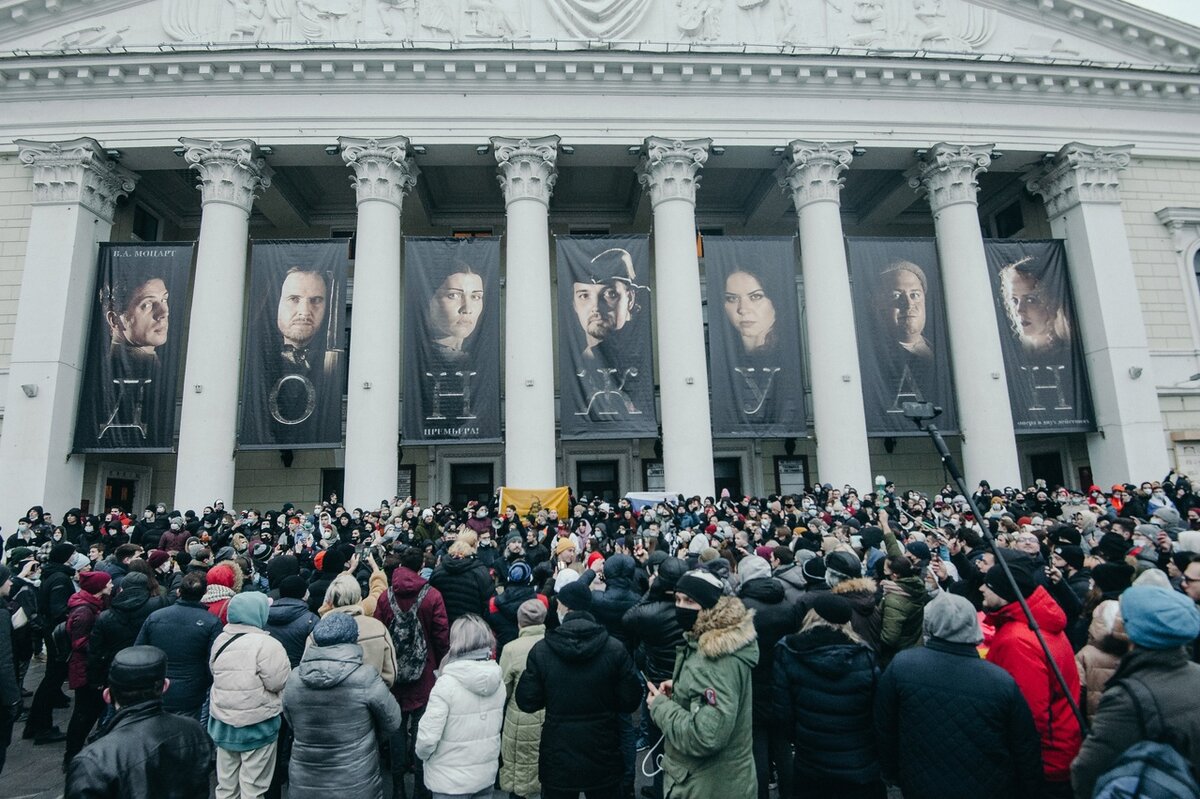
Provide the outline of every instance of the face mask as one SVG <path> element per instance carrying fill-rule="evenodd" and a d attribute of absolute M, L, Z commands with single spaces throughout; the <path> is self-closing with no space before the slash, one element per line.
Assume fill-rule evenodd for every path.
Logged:
<path fill-rule="evenodd" d="M 676 606 L 675 611 L 676 620 L 683 631 L 690 631 L 694 627 L 699 613 L 699 609 Z"/>
<path fill-rule="evenodd" d="M 177 524 L 178 523 L 174 523 L 170 526 L 173 531 L 177 531 L 181 529 L 181 525 Z"/>
<path fill-rule="evenodd" d="M 89 532 L 89 533 L 94 531 L 94 529 L 93 525 L 85 525 L 84 528 L 85 532 Z"/>
<path fill-rule="evenodd" d="M 23 523 L 18 525 L 18 529 L 21 531 L 24 531 L 28 529 L 28 525 Z"/>

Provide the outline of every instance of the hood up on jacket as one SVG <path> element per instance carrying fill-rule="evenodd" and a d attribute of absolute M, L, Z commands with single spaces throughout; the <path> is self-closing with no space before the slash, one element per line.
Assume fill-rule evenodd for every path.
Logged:
<path fill-rule="evenodd" d="M 416 596 L 427 581 L 417 573 L 399 565 L 393 572 L 391 584 L 393 590 L 397 596 L 407 598 Z M 454 560 L 448 560 L 444 562 L 448 565 Z"/>
<path fill-rule="evenodd" d="M 111 607 L 115 610 L 119 610 L 125 612 L 138 610 L 150 600 L 150 595 L 148 578 L 143 573 L 133 572 L 126 575 L 121 585 L 121 590 L 112 601 Z"/>
<path fill-rule="evenodd" d="M 548 647 L 558 656 L 565 660 L 574 662 L 590 660 L 600 654 L 609 639 L 609 635 L 606 629 L 598 623 L 590 613 L 583 611 L 571 611 L 558 627 L 547 634 L 545 640 Z"/>
<path fill-rule="evenodd" d="M 297 675 L 305 686 L 319 690 L 325 690 L 333 688 L 345 681 L 353 672 L 362 666 L 363 652 L 361 646 L 355 643 L 342 643 L 329 646 L 312 645 L 305 651 L 296 670 Z"/>
<path fill-rule="evenodd" d="M 631 588 L 636 568 L 634 559 L 628 555 L 618 554 L 610 557 L 604 562 L 604 572 L 606 584 L 622 588 Z"/>
<path fill-rule="evenodd" d="M 1042 586 L 1038 587 L 1026 600 L 1035 619 L 1044 632 L 1053 635 L 1064 632 L 1066 625 L 1066 616 L 1059 605 Z M 1028 624 L 1019 602 L 1014 601 L 993 612 L 986 614 L 986 621 L 998 628 L 1005 624 L 1014 622 L 1022 624 Z"/>
<path fill-rule="evenodd" d="M 501 670 L 498 663 L 493 660 L 483 660 L 461 659 L 449 663 L 441 669 L 440 678 L 451 677 L 467 690 L 479 696 L 492 696 L 500 687 L 502 676 Z"/>
<path fill-rule="evenodd" d="M 810 669 L 823 677 L 834 680 L 864 665 L 871 657 L 869 649 L 863 644 L 852 639 L 840 630 L 823 625 L 818 625 L 805 632 L 786 636 L 780 644 L 804 663 Z"/>
<path fill-rule="evenodd" d="M 691 632 L 685 634 L 686 638 L 696 641 L 699 651 L 708 658 L 716 658 L 735 654 L 746 659 L 751 667 L 758 662 L 758 652 L 756 644 L 757 634 L 753 625 L 753 611 L 746 608 L 740 600 L 734 597 L 722 596 L 713 608 L 701 611 Z"/>
<path fill-rule="evenodd" d="M 758 601 L 767 604 L 777 604 L 784 601 L 786 594 L 782 583 L 772 577 L 754 578 L 740 584 L 738 592 L 738 596 Z"/>
<path fill-rule="evenodd" d="M 282 598 L 272 603 L 268 611 L 268 626 L 283 626 L 295 621 L 309 613 L 308 605 L 305 601 L 293 598 Z"/>

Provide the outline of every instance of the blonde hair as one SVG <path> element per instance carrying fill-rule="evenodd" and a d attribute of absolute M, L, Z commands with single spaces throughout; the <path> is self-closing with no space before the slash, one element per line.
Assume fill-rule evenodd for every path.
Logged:
<path fill-rule="evenodd" d="M 809 609 L 804 618 L 800 630 L 801 634 L 807 632 L 816 628 L 823 627 L 839 631 L 856 643 L 862 643 L 862 639 L 853 629 L 849 622 L 842 624 L 833 624 L 820 615 L 815 609 Z"/>
<path fill-rule="evenodd" d="M 324 601 L 326 607 L 337 609 L 360 604 L 362 600 L 361 586 L 353 576 L 344 573 L 337 576 L 330 584 L 325 594 Z"/>

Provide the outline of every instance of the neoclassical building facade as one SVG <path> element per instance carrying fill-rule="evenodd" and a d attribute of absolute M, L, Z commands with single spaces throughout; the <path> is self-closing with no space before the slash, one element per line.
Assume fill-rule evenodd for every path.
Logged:
<path fill-rule="evenodd" d="M 1170 468 L 1200 473 L 1200 30 L 1115 0 L 765 0 L 452 0 L 2 0 L 0 25 L 0 517 L 12 519 L 30 506 L 141 506 L 155 499 L 194 509 L 220 498 L 239 507 L 310 503 L 333 489 L 362 507 L 397 494 L 437 501 L 479 496 L 498 486 L 567 486 L 596 497 L 643 491 L 770 493 L 817 482 L 869 486 L 880 473 L 903 487 L 938 488 L 946 475 L 925 438 L 867 435 L 846 237 L 923 237 L 937 240 L 959 429 L 951 443 L 970 479 L 1012 486 L 1041 478 L 1069 485 L 1161 478 Z M 353 258 L 346 318 L 351 345 L 340 447 L 243 451 L 237 436 L 251 240 L 351 238 Z M 105 242 L 196 241 L 173 453 L 77 453 L 73 442 L 99 245 Z M 401 438 L 403 242 L 405 236 L 503 237 L 502 436 L 498 443 L 422 445 Z M 650 234 L 658 437 L 570 441 L 559 433 L 561 317 L 555 310 L 554 237 L 571 234 Z M 795 275 L 804 363 L 807 436 L 714 438 L 709 404 L 704 237 L 797 236 Z M 983 246 L 988 239 L 1064 240 L 1095 416 L 1094 432 L 1016 434 Z"/>

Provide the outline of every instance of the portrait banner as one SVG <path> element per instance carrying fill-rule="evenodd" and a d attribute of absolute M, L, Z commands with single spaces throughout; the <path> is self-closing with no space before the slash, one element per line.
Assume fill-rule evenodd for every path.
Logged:
<path fill-rule="evenodd" d="M 993 289 L 1015 431 L 1019 433 L 1089 432 L 1096 430 L 1085 362 L 1070 289 L 1064 242 L 1057 240 L 985 240 L 985 252 Z"/>
<path fill-rule="evenodd" d="M 342 440 L 342 408 L 346 385 L 346 282 L 349 263 L 349 241 L 345 239 L 256 241 L 252 243 L 248 323 L 243 370 L 239 450 L 339 447 Z"/>
<path fill-rule="evenodd" d="M 717 436 L 766 438 L 803 436 L 807 434 L 803 400 L 803 365 L 799 334 L 794 241 L 792 237 L 719 237 L 704 239 L 704 262 L 707 287 L 710 377 L 713 434 Z"/>
<path fill-rule="evenodd" d="M 403 437 L 407 443 L 474 443 L 500 440 L 500 239 L 496 237 L 468 238 L 405 238 L 404 388 Z"/>
<path fill-rule="evenodd" d="M 903 413 L 904 402 L 931 402 L 944 409 L 936 424 L 945 433 L 957 432 L 957 418 L 936 242 L 931 238 L 847 238 L 848 260 L 851 273 L 862 384 L 868 435 L 879 437 L 923 435 Z"/>
<path fill-rule="evenodd" d="M 170 452 L 173 447 L 178 380 L 181 362 L 194 243 L 101 243 L 88 340 L 86 365 L 80 395 L 73 448 L 78 452 Z"/>
<path fill-rule="evenodd" d="M 650 289 L 648 285 L 649 241 L 646 235 L 622 236 L 560 236 L 556 238 L 558 293 L 560 392 L 560 422 L 562 439 L 595 439 L 658 436 L 658 428 L 654 397 Z"/>

